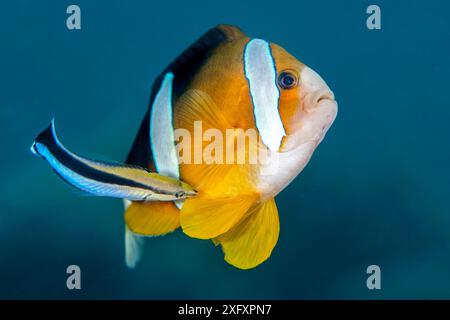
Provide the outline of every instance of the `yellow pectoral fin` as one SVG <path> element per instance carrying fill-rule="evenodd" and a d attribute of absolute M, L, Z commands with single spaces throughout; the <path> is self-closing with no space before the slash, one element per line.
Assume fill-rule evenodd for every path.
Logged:
<path fill-rule="evenodd" d="M 251 208 L 243 221 L 226 233 L 213 240 L 215 244 L 221 244 L 227 262 L 240 269 L 249 269 L 257 266 L 267 259 L 270 255 L 277 242 L 279 234 L 279 221 L 277 209 L 274 198 L 261 204 L 259 204 Z"/>
<path fill-rule="evenodd" d="M 256 172 L 259 168 L 256 164 L 258 138 L 255 130 L 250 130 L 247 137 L 246 132 L 247 124 L 236 123 L 236 113 L 230 114 L 225 107 L 219 107 L 207 93 L 198 89 L 190 89 L 183 94 L 177 102 L 176 116 L 173 121 L 179 135 L 177 149 L 180 156 L 180 173 L 184 180 L 197 190 L 207 194 L 209 198 L 231 197 L 251 193 L 255 188 L 255 182 L 252 176 L 252 172 Z"/>
<path fill-rule="evenodd" d="M 255 201 L 255 197 L 251 196 L 241 196 L 241 197 L 217 199 L 199 198 L 188 199 L 184 204 L 180 213 L 180 222 L 184 233 L 191 237 L 203 239 L 210 239 L 218 236 L 226 232 L 239 222 Z"/>
<path fill-rule="evenodd" d="M 202 127 L 204 130 L 213 129 L 223 130 L 230 127 L 230 124 L 224 113 L 221 111 L 211 97 L 204 91 L 196 89 L 192 89 L 185 92 L 179 99 L 177 103 L 178 109 L 176 118 L 174 119 L 176 127 L 179 127 L 194 131 L 195 122 L 200 121 L 202 122 Z"/>
<path fill-rule="evenodd" d="M 127 209 L 125 213 L 125 221 L 130 230 L 135 233 L 148 236 L 156 236 L 165 234 L 173 231 L 180 226 L 179 211 L 173 202 L 133 202 Z"/>

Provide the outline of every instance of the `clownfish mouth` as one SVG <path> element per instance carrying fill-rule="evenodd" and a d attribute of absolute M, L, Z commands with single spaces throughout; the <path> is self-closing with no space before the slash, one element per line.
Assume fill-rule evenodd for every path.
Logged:
<path fill-rule="evenodd" d="M 324 121 L 322 128 L 323 133 L 325 133 L 329 129 L 336 117 L 337 113 L 338 106 L 337 101 L 332 98 L 331 99 L 332 92 L 330 96 L 331 97 L 325 97 L 318 100 L 316 108 L 322 112 L 323 113 Z"/>
<path fill-rule="evenodd" d="M 305 112 L 309 112 L 313 111 L 317 108 L 326 103 L 335 102 L 334 93 L 330 89 L 324 80 L 315 71 L 310 68 L 305 66 L 301 73 L 301 84 L 303 99 L 303 108 Z"/>
<path fill-rule="evenodd" d="M 316 121 L 318 125 L 316 137 L 313 139 L 317 146 L 322 141 L 335 119 L 337 115 L 338 106 L 337 102 L 333 99 L 329 98 L 324 98 L 319 100 L 316 107 L 317 113 L 321 114 L 320 115 L 320 120 Z"/>
<path fill-rule="evenodd" d="M 334 94 L 333 92 L 329 90 L 325 90 L 320 96 L 317 100 L 317 103 L 320 104 L 322 102 L 326 101 L 330 101 L 334 102 Z"/>
<path fill-rule="evenodd" d="M 303 93 L 303 108 L 306 113 L 311 113 L 316 115 L 311 115 L 314 119 L 316 129 L 317 139 L 314 139 L 319 143 L 333 122 L 337 114 L 337 103 L 334 94 L 323 79 L 315 71 L 308 67 L 304 67 L 301 73 L 301 78 Z"/>
<path fill-rule="evenodd" d="M 328 130 L 336 118 L 338 106 L 334 94 L 330 89 L 326 83 L 315 71 L 310 68 L 305 66 L 300 75 L 300 84 L 302 99 L 300 107 L 302 111 L 297 123 L 296 129 L 291 132 L 284 145 L 282 151 L 287 153 L 306 148 L 312 152 L 324 138 Z"/>
<path fill-rule="evenodd" d="M 324 115 L 326 119 L 324 126 L 328 129 L 331 125 L 333 122 L 337 114 L 338 104 L 336 100 L 327 98 L 324 98 L 317 102 L 317 108 L 322 110 L 324 111 Z"/>

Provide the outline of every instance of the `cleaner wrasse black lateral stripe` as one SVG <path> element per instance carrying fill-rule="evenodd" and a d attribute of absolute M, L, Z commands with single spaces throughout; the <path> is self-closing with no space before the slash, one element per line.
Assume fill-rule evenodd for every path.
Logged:
<path fill-rule="evenodd" d="M 53 119 L 48 128 L 38 135 L 31 148 L 31 151 L 43 158 L 50 164 L 52 168 L 64 181 L 77 188 L 92 195 L 101 196 L 114 197 L 137 201 L 145 201 L 149 200 L 162 201 L 169 201 L 186 198 L 197 194 L 190 186 L 176 179 L 160 175 L 139 167 L 91 160 L 81 157 L 71 152 L 64 147 L 57 138 Z"/>

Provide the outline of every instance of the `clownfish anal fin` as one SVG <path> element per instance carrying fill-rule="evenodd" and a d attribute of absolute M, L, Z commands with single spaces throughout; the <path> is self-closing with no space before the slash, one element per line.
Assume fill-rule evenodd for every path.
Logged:
<path fill-rule="evenodd" d="M 251 196 L 240 196 L 242 197 L 226 198 L 219 199 L 197 198 L 188 199 L 184 204 L 180 213 L 180 222 L 184 233 L 193 238 L 206 239 L 214 238 L 226 232 L 236 225 L 246 213 L 255 201 L 255 198 Z"/>
<path fill-rule="evenodd" d="M 132 202 L 125 212 L 125 222 L 129 229 L 135 234 L 147 236 L 157 236 L 166 234 L 175 230 L 179 227 L 179 213 L 174 203 L 170 202 Z"/>
<path fill-rule="evenodd" d="M 248 269 L 256 267 L 270 257 L 272 251 L 276 244 L 278 239 L 280 226 L 277 207 L 274 198 L 265 202 L 256 205 L 251 208 L 244 219 L 226 233 L 221 235 L 213 240 L 215 245 L 221 244 L 227 262 L 240 269 Z"/>

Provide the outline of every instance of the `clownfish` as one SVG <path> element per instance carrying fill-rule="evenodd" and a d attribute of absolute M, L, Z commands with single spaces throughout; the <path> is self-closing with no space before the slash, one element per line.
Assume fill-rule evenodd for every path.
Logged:
<path fill-rule="evenodd" d="M 126 161 L 129 165 L 136 165 L 185 182 L 198 192 L 196 196 L 182 201 L 165 202 L 127 201 L 124 217 L 126 225 L 125 247 L 127 266 L 134 267 L 141 255 L 141 236 L 157 236 L 171 232 L 180 227 L 185 234 L 192 238 L 209 239 L 223 250 L 225 261 L 240 269 L 254 268 L 270 257 L 279 237 L 280 224 L 275 198 L 304 168 L 336 117 L 337 105 L 333 93 L 321 77 L 278 45 L 258 38 L 248 38 L 237 26 L 219 25 L 202 36 L 168 66 L 156 79 L 153 85 L 149 106 Z M 265 161 L 251 161 L 251 152 L 264 155 Z M 247 143 L 238 145 L 238 139 Z"/>
<path fill-rule="evenodd" d="M 56 135 L 54 120 L 53 118 L 50 125 L 36 137 L 30 149 L 32 153 L 43 158 L 50 164 L 54 171 L 59 177 L 70 185 L 88 194 L 98 196 L 112 197 L 136 201 L 170 201 L 183 199 L 197 195 L 196 192 L 192 187 L 185 183 L 176 179 L 158 174 L 137 166 L 86 159 L 71 152 L 63 146 Z"/>

